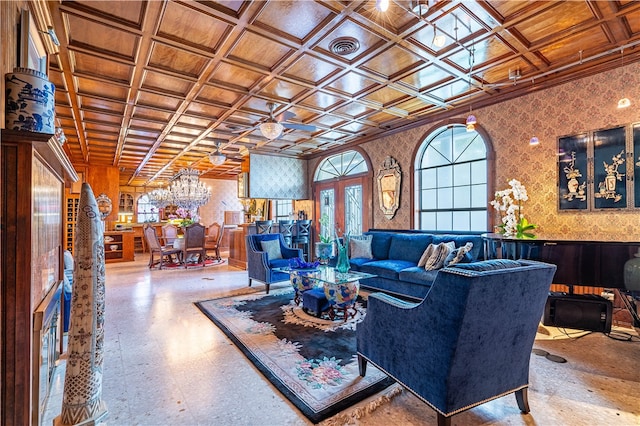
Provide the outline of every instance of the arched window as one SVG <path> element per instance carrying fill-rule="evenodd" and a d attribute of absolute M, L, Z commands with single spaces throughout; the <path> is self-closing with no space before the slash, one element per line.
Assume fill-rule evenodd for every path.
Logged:
<path fill-rule="evenodd" d="M 137 220 L 139 223 L 148 222 L 158 222 L 159 218 L 158 213 L 159 213 L 158 209 L 151 204 L 149 199 L 148 194 L 144 194 L 138 199 L 137 206 Z"/>
<path fill-rule="evenodd" d="M 367 164 L 361 153 L 354 151 L 347 151 L 328 158 L 322 161 L 317 168 L 314 178 L 314 182 L 324 181 L 326 180 L 364 173 L 368 171 Z"/>
<path fill-rule="evenodd" d="M 316 169 L 314 177 L 316 216 L 318 220 L 322 219 L 322 227 L 315 226 L 319 236 L 333 237 L 334 228 L 351 235 L 358 235 L 367 230 L 369 225 L 369 216 L 368 203 L 363 198 L 364 194 L 370 194 L 367 174 L 369 170 L 368 163 L 360 152 L 353 150 L 334 155 L 323 160 Z"/>
<path fill-rule="evenodd" d="M 416 185 L 416 228 L 423 230 L 454 231 L 487 231 L 487 207 L 488 203 L 487 182 L 487 146 L 483 138 L 477 131 L 467 132 L 465 125 L 453 124 L 439 128 L 427 136 L 419 150 L 415 161 Z"/>

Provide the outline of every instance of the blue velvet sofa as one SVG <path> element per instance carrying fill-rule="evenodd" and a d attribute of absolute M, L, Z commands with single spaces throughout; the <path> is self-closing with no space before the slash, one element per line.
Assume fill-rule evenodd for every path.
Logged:
<path fill-rule="evenodd" d="M 480 233 L 455 233 L 439 234 L 420 231 L 399 231 L 371 230 L 362 234 L 372 236 L 371 251 L 374 258 L 350 258 L 350 264 L 352 270 L 374 274 L 376 277 L 360 280 L 361 286 L 367 289 L 420 299 L 425 298 L 439 270 L 426 271 L 424 267 L 417 266 L 422 255 L 430 244 L 453 241 L 457 249 L 472 241 L 473 247 L 469 254 L 472 261 L 484 260 L 483 242 Z"/>

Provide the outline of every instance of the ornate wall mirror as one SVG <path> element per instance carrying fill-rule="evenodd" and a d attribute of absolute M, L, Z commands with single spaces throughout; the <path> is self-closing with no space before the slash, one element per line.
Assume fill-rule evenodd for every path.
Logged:
<path fill-rule="evenodd" d="M 112 210 L 112 201 L 105 193 L 101 193 L 97 198 L 96 196 L 96 201 L 102 220 L 104 220 L 108 217 Z"/>
<path fill-rule="evenodd" d="M 396 160 L 389 156 L 387 156 L 384 161 L 382 167 L 379 169 L 377 178 L 378 182 L 378 191 L 380 207 L 387 219 L 392 219 L 399 206 L 401 182 L 401 174 L 400 167 Z"/>

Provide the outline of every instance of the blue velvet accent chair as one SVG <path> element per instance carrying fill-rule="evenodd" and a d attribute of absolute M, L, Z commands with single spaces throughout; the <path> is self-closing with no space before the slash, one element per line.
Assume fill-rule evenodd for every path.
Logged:
<path fill-rule="evenodd" d="M 247 268 L 249 280 L 248 285 L 251 286 L 253 280 L 264 282 L 266 286 L 266 292 L 268 295 L 271 283 L 289 280 L 289 274 L 274 271 L 273 268 L 285 267 L 289 265 L 289 260 L 298 257 L 302 257 L 303 253 L 301 249 L 292 249 L 287 246 L 281 233 L 274 233 L 272 234 L 251 234 L 246 236 Z M 278 240 L 282 258 L 270 259 L 267 251 L 263 249 L 262 241 Z"/>
<path fill-rule="evenodd" d="M 534 261 L 498 259 L 457 265 L 440 270 L 430 290 L 421 302 L 410 303 L 382 293 L 373 293 L 369 296 L 366 317 L 357 327 L 357 350 L 360 375 L 365 376 L 367 361 L 380 368 L 436 411 L 439 426 L 450 425 L 452 415 L 514 392 L 519 409 L 524 413 L 529 413 L 527 396 L 530 357 L 535 337 L 556 268 L 554 265 Z"/>

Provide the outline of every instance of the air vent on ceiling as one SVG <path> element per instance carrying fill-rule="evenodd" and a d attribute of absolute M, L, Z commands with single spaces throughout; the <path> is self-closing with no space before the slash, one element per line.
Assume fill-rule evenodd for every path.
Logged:
<path fill-rule="evenodd" d="M 335 54 L 345 56 L 354 53 L 359 49 L 360 45 L 358 40 L 352 37 L 340 37 L 335 39 L 330 43 L 329 47 L 331 52 Z"/>

